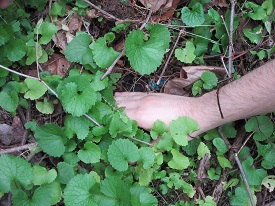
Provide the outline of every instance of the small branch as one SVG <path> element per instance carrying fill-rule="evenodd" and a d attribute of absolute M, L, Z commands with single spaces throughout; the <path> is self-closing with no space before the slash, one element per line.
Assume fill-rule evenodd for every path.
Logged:
<path fill-rule="evenodd" d="M 115 19 L 117 21 L 122 21 L 120 19 L 114 16 L 103 10 L 94 4 L 87 0 L 84 0 L 84 2 L 85 2 L 91 6 L 92 7 L 99 11 L 106 16 L 112 19 Z"/>
<path fill-rule="evenodd" d="M 38 80 L 38 78 L 32 76 L 26 75 L 22 73 L 12 70 L 2 65 L 0 65 L 0 68 L 4 69 L 12 73 L 16 74 L 20 76 L 22 76 L 26 78 L 30 78 L 33 79 Z"/>
<path fill-rule="evenodd" d="M 235 8 L 236 2 L 237 1 L 233 0 L 231 2 L 231 10 L 230 23 L 229 44 L 229 57 L 228 62 L 229 78 L 231 78 L 231 76 L 233 69 L 233 59 L 232 61 L 233 53 L 233 36 L 234 26 L 234 22 Z"/>
<path fill-rule="evenodd" d="M 180 30 L 180 31 L 174 44 L 172 50 L 171 50 L 169 55 L 166 61 L 160 76 L 157 82 L 157 85 L 159 85 L 162 78 L 164 74 L 169 63 L 172 56 L 172 53 L 173 55 L 175 49 L 182 34 L 183 32 L 184 34 L 184 30 Z"/>
<path fill-rule="evenodd" d="M 252 206 L 256 206 L 254 202 L 254 200 L 250 189 L 249 184 L 248 182 L 245 174 L 241 163 L 238 157 L 238 153 L 235 152 L 234 155 L 235 161 L 236 161 L 239 168 L 244 182 L 248 193 L 249 195 L 250 201 Z"/>
<path fill-rule="evenodd" d="M 83 115 L 91 121 L 98 126 L 101 126 L 98 122 L 88 115 L 86 114 Z"/>
<path fill-rule="evenodd" d="M 0 155 L 5 154 L 11 153 L 27 149 L 29 149 L 29 147 L 37 146 L 37 143 L 31 143 L 26 145 L 25 145 L 11 148 L 3 150 L 0 150 Z"/>
<path fill-rule="evenodd" d="M 228 70 L 224 62 L 223 56 L 221 56 L 221 60 L 224 68 L 228 77 L 230 77 L 229 71 Z"/>
<path fill-rule="evenodd" d="M 123 49 L 119 55 L 112 64 L 107 70 L 101 78 L 101 80 L 102 80 L 108 76 L 112 71 L 114 67 L 119 60 L 124 54 L 126 50 L 124 47 Z M 148 22 L 151 17 L 152 13 L 152 9 L 150 9 L 149 13 L 144 23 L 141 25 L 140 30 L 144 29 L 144 28 Z M 88 0 L 84 0 L 85 2 Z"/>
<path fill-rule="evenodd" d="M 152 146 L 154 145 L 147 142 L 131 137 L 127 137 L 133 140 L 147 145 L 151 147 Z"/>

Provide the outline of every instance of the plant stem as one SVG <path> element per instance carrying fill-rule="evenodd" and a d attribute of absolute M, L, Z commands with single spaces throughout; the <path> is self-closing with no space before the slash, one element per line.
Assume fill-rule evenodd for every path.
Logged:
<path fill-rule="evenodd" d="M 37 143 L 31 143 L 29 144 L 28 144 L 20 146 L 7 149 L 3 150 L 0 150 L 0 155 L 5 154 L 11 153 L 27 149 L 30 147 L 37 146 Z"/>

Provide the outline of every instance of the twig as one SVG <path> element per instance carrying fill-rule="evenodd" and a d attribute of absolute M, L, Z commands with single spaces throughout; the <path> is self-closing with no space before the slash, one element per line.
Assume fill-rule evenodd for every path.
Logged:
<path fill-rule="evenodd" d="M 154 145 L 147 142 L 137 139 L 133 137 L 127 137 L 133 140 L 147 145 L 151 147 L 152 146 Z"/>
<path fill-rule="evenodd" d="M 26 114 L 26 122 L 29 122 L 31 119 L 31 103 L 32 102 L 28 101 L 28 105 L 29 103 L 28 108 Z M 27 138 L 29 134 L 29 130 L 27 128 L 24 132 L 23 136 L 21 140 L 21 144 L 19 145 L 25 145 L 26 143 Z"/>
<path fill-rule="evenodd" d="M 0 150 L 0 155 L 5 154 L 11 153 L 27 149 L 30 147 L 37 146 L 37 143 L 31 143 L 29 144 L 28 144 L 20 146 L 7 149 L 3 150 Z"/>
<path fill-rule="evenodd" d="M 234 150 L 234 158 L 238 166 L 242 176 L 244 182 L 246 186 L 247 192 L 248 192 L 251 203 L 252 206 L 256 206 L 255 205 L 252 195 L 247 179 L 245 174 L 241 163 L 238 157 L 238 152 L 235 152 Z M 230 149 L 232 148 L 231 145 L 224 134 L 223 133 L 221 129 L 221 127 L 219 127 L 218 131 L 221 136 L 224 141 L 225 139 L 225 142 L 229 148 Z"/>
<path fill-rule="evenodd" d="M 114 19 L 118 21 L 122 21 L 120 19 L 114 16 L 103 10 L 94 4 L 87 0 L 84 0 L 84 2 L 85 2 L 91 6 L 99 11 L 106 16 L 107 16 L 112 19 Z"/>
<path fill-rule="evenodd" d="M 101 78 L 101 80 L 102 80 L 108 76 L 112 71 L 114 67 L 119 60 L 124 54 L 126 50 L 124 47 L 123 49 L 119 55 L 112 64 L 107 70 Z M 144 28 L 148 22 L 152 14 L 152 8 L 151 8 L 147 17 L 144 23 L 141 25 L 140 30 L 144 29 Z M 85 1 L 87 0 L 83 0 Z"/>
<path fill-rule="evenodd" d="M 233 68 L 233 59 L 232 61 L 233 53 L 233 36 L 234 26 L 234 22 L 235 8 L 236 2 L 235 0 L 231 0 L 231 8 L 230 23 L 229 44 L 229 51 L 228 51 L 229 56 L 228 63 L 229 77 L 230 79 L 232 74 Z"/>
<path fill-rule="evenodd" d="M 218 108 L 222 119 L 224 119 L 224 116 L 220 105 L 219 94 L 220 88 L 218 87 L 216 92 L 217 100 Z"/>
<path fill-rule="evenodd" d="M 235 152 L 234 155 L 235 161 L 236 161 L 239 168 L 244 182 L 248 193 L 249 195 L 250 201 L 252 206 L 256 206 L 254 202 L 254 200 L 250 189 L 249 184 L 248 182 L 245 174 L 241 163 L 238 157 L 238 153 Z"/>
<path fill-rule="evenodd" d="M 164 74 L 169 63 L 173 53 L 174 53 L 174 51 L 176 47 L 181 36 L 184 32 L 184 30 L 180 30 L 180 31 L 174 44 L 172 50 L 171 50 L 169 55 L 166 61 L 162 71 L 159 78 L 157 82 L 157 85 L 159 85 L 162 78 Z"/>
<path fill-rule="evenodd" d="M 224 59 L 223 58 L 225 57 L 221 56 L 221 60 L 224 68 L 226 72 L 228 77 L 230 76 L 229 72 L 224 62 Z"/>
<path fill-rule="evenodd" d="M 12 70 L 2 65 L 0 65 L 0 68 L 4 69 L 10 72 L 17 74 L 17 75 L 22 76 L 26 78 L 30 78 L 33 79 L 38 80 L 38 78 L 32 76 L 26 75 L 22 73 Z"/>
<path fill-rule="evenodd" d="M 98 126 L 101 126 L 98 122 L 88 115 L 86 114 L 83 115 L 91 121 Z"/>

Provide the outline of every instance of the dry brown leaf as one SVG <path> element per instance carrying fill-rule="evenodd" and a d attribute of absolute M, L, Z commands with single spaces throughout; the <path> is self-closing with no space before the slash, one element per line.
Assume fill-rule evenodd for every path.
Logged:
<path fill-rule="evenodd" d="M 215 73 L 218 77 L 219 78 L 224 77 L 226 73 L 224 69 L 225 68 L 220 67 L 202 66 L 188 66 L 182 68 L 184 72 L 184 78 L 176 78 L 167 82 L 164 89 L 164 93 L 172 94 L 177 95 L 183 96 L 187 96 L 189 95 L 189 91 L 184 90 L 184 89 L 192 84 L 200 78 L 203 72 L 207 71 L 211 71 Z"/>
<path fill-rule="evenodd" d="M 69 32 L 72 33 L 78 31 L 80 31 L 82 26 L 82 22 L 79 16 L 75 13 L 71 16 L 71 17 L 69 21 L 68 28 L 69 26 Z"/>
<path fill-rule="evenodd" d="M 152 7 L 153 12 L 155 12 L 161 9 L 164 11 L 162 12 L 164 12 L 168 10 L 172 7 L 173 1 L 174 0 L 139 0 L 145 7 L 150 6 Z"/>
<path fill-rule="evenodd" d="M 53 54 L 48 61 L 44 64 L 43 65 L 43 69 L 48 71 L 52 74 L 56 74 L 62 76 L 62 77 L 67 73 L 68 69 L 69 68 L 71 63 L 62 55 L 60 54 Z"/>
<path fill-rule="evenodd" d="M 7 8 L 11 3 L 12 5 L 13 0 L 0 0 L 0 8 L 3 9 Z"/>
<path fill-rule="evenodd" d="M 12 126 L 5 124 L 0 124 L 0 143 L 2 143 L 4 145 L 9 145 L 14 144 L 20 142 L 22 137 L 23 137 L 24 131 L 24 129 L 21 121 L 19 117 L 15 116 L 13 119 L 13 121 Z"/>
<path fill-rule="evenodd" d="M 173 0 L 172 6 L 164 13 L 162 15 L 159 20 L 160 21 L 165 21 L 171 18 L 172 17 L 177 6 L 180 1 L 181 0 Z"/>

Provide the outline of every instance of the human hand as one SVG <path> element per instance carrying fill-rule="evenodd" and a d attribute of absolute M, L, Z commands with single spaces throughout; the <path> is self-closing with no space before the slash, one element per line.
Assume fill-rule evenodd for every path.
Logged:
<path fill-rule="evenodd" d="M 186 116 L 193 117 L 192 110 L 193 107 L 194 109 L 193 98 L 166 94 L 160 93 L 150 93 L 150 94 L 138 92 L 124 92 L 122 93 L 115 93 L 115 99 L 120 107 L 126 107 L 124 111 L 130 119 L 135 120 L 138 122 L 139 127 L 149 130 L 151 129 L 153 125 L 156 120 L 161 120 L 167 125 L 169 125 L 171 121 L 176 119 L 180 116 Z"/>

